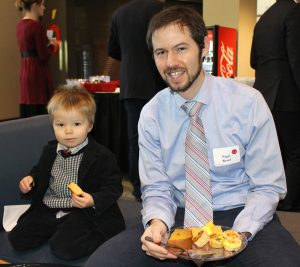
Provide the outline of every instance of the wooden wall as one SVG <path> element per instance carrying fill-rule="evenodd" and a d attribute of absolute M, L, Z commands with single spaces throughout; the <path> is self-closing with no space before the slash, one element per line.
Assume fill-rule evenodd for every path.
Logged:
<path fill-rule="evenodd" d="M 20 17 L 20 14 L 14 5 L 14 1 L 10 0 L 0 0 L 0 16 L 1 20 L 0 27 L 1 36 L 0 47 L 0 93 L 0 120 L 11 118 L 18 117 L 19 113 L 18 98 L 19 78 L 19 70 L 20 54 L 17 46 L 16 39 L 15 30 L 16 24 Z"/>

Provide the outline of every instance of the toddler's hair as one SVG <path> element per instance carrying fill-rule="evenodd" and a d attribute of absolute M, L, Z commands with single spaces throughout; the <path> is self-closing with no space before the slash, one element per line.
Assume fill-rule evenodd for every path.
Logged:
<path fill-rule="evenodd" d="M 65 109 L 67 111 L 73 109 L 75 109 L 82 113 L 88 119 L 91 124 L 94 124 L 95 115 L 96 111 L 96 105 L 95 101 L 93 97 L 87 90 L 77 87 L 68 88 L 64 87 L 60 87 L 55 93 L 48 103 L 47 107 L 48 113 L 53 120 L 53 114 L 56 109 L 61 108 Z"/>

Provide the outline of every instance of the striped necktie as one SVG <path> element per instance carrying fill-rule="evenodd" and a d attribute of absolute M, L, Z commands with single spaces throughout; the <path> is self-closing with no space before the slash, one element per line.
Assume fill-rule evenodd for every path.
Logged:
<path fill-rule="evenodd" d="M 190 124 L 187 133 L 185 144 L 185 157 L 186 179 L 185 207 L 184 227 L 196 226 L 200 226 L 204 225 L 208 222 L 213 220 L 212 193 L 210 183 L 209 163 L 207 154 L 206 141 L 203 125 L 199 115 L 201 103 L 194 101 L 189 101 L 182 105 L 182 109 L 187 113 L 190 118 Z"/>

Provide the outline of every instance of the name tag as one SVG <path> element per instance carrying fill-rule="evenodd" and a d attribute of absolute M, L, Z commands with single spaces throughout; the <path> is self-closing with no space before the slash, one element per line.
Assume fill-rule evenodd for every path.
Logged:
<path fill-rule="evenodd" d="M 240 162 L 240 153 L 239 146 L 230 146 L 232 147 L 217 148 L 213 149 L 213 153 L 214 163 L 216 167 L 220 166 L 224 166 Z"/>

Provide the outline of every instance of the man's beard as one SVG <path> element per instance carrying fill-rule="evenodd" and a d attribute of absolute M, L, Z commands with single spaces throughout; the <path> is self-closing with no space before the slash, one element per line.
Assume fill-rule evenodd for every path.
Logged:
<path fill-rule="evenodd" d="M 200 62 L 197 70 L 195 74 L 191 76 L 188 75 L 188 79 L 189 78 L 186 84 L 184 84 L 181 86 L 175 87 L 170 84 L 167 79 L 167 78 L 164 79 L 165 81 L 173 92 L 181 92 L 181 93 L 185 92 L 192 86 L 195 81 L 199 76 L 201 72 L 202 68 L 202 64 Z M 169 68 L 164 72 L 170 72 L 170 69 L 176 69 L 176 67 L 171 67 L 173 68 Z"/>

